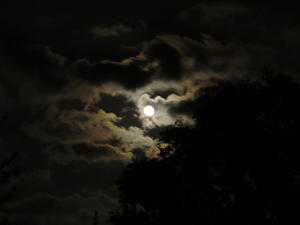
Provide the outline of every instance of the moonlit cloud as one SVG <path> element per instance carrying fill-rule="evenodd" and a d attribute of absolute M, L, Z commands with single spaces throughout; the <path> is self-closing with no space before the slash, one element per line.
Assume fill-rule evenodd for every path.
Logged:
<path fill-rule="evenodd" d="M 87 143 L 91 145 L 97 146 L 112 142 L 115 140 L 117 145 L 112 144 L 110 149 L 120 153 L 125 152 L 129 152 L 134 149 L 139 148 L 147 150 L 155 147 L 156 141 L 149 137 L 144 136 L 143 132 L 140 128 L 131 126 L 127 129 L 116 125 L 116 122 L 121 119 L 114 114 L 106 112 L 100 109 L 97 113 L 93 113 L 71 110 L 73 111 L 58 111 L 46 120 L 31 124 L 24 124 L 23 129 L 27 133 L 32 137 L 41 140 L 49 142 L 63 144 L 67 145 L 79 143 Z"/>

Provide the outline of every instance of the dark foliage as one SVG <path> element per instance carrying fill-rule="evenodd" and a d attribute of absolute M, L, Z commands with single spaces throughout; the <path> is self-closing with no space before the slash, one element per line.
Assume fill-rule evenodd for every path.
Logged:
<path fill-rule="evenodd" d="M 120 200 L 119 209 L 111 214 L 110 223 L 117 225 L 127 224 L 152 225 L 179 224 L 186 225 L 203 224 L 207 225 L 218 224 L 237 224 L 241 225 L 266 224 L 300 224 L 300 166 L 298 153 L 299 149 L 300 123 L 300 86 L 288 76 L 269 73 L 258 81 L 231 81 L 221 82 L 217 85 L 203 90 L 194 106 L 196 126 L 192 128 L 178 127 L 171 127 L 162 133 L 161 141 L 171 143 L 169 147 L 161 150 L 160 157 L 156 159 L 136 160 L 129 165 L 122 175 L 118 183 L 120 194 Z"/>

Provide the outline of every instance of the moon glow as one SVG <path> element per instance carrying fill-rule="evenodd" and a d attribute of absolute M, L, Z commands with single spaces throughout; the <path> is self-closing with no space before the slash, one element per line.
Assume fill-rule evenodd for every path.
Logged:
<path fill-rule="evenodd" d="M 153 106 L 149 105 L 148 105 L 144 107 L 144 111 L 143 109 L 145 115 L 149 117 L 153 116 L 155 112 L 155 110 Z"/>

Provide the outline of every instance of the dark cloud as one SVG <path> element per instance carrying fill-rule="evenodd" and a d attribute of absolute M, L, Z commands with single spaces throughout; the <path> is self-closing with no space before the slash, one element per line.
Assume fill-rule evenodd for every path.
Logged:
<path fill-rule="evenodd" d="M 190 116 L 192 116 L 192 114 L 195 109 L 197 105 L 195 101 L 189 100 L 181 102 L 177 105 L 170 108 L 169 111 L 171 115 L 178 114 L 184 114 Z"/>
<path fill-rule="evenodd" d="M 86 1 L 85 3 L 76 3 L 68 1 L 61 2 L 47 0 L 41 3 L 32 0 L 26 3 L 16 1 L 5 3 L 1 10 L 0 23 L 4 34 L 2 38 L 12 47 L 16 45 L 36 44 L 49 45 L 68 57 L 73 59 L 87 57 L 92 60 L 99 59 L 104 59 L 108 56 L 112 59 L 119 59 L 128 56 L 127 48 L 122 49 L 122 46 L 132 45 L 142 41 L 147 35 L 144 29 L 140 24 L 143 16 L 142 12 L 138 15 L 132 13 L 139 4 L 140 8 L 146 8 L 145 6 L 136 2 L 129 2 L 123 3 L 114 1 L 106 2 L 101 2 L 93 0 Z M 113 40 L 108 39 L 99 41 L 91 32 L 91 28 L 99 28 L 96 33 L 116 34 L 127 33 L 131 29 L 134 31 L 129 38 L 125 39 L 115 36 Z M 153 7 L 151 3 L 146 5 Z M 135 6 L 133 8 L 129 7 L 131 5 Z M 132 14 L 132 18 L 127 17 Z M 15 49 L 15 54 L 17 54 L 17 49 Z"/>
<path fill-rule="evenodd" d="M 117 24 L 109 27 L 99 27 L 101 26 L 93 27 L 91 28 L 91 32 L 97 37 L 104 37 L 108 38 L 109 37 L 113 37 L 129 33 L 132 31 L 132 28 L 129 27 L 121 24 Z"/>
<path fill-rule="evenodd" d="M 184 11 L 179 14 L 179 18 L 182 20 L 197 19 L 202 23 L 206 23 L 213 22 L 218 20 L 227 19 L 228 17 L 241 16 L 242 16 L 248 13 L 248 10 L 242 5 L 237 3 L 233 3 L 213 2 L 209 3 L 205 2 L 207 3 L 201 3 L 197 4 L 190 8 L 185 11 Z"/>
<path fill-rule="evenodd" d="M 102 146 L 96 147 L 98 146 L 92 146 L 85 143 L 81 143 L 79 144 L 73 145 L 74 154 L 75 153 L 79 155 L 79 156 L 83 156 L 84 158 L 89 159 L 98 158 L 102 156 L 111 156 L 112 159 L 116 153 L 112 151 L 113 150 L 106 147 L 106 148 Z"/>
<path fill-rule="evenodd" d="M 235 1 L 228 3 L 224 3 L 220 1 L 198 3 L 178 14 L 178 20 L 182 27 L 184 34 L 194 39 L 199 39 L 203 33 L 208 34 L 216 40 L 225 45 L 229 43 L 233 44 L 237 47 L 237 51 L 245 51 L 250 57 L 256 67 L 261 67 L 266 66 L 290 73 L 298 73 L 299 69 L 294 62 L 295 56 L 294 50 L 298 48 L 298 44 L 295 43 L 293 37 L 290 38 L 287 45 L 284 36 L 289 35 L 287 31 L 287 27 L 291 27 L 291 31 L 298 26 L 299 16 L 292 5 L 288 4 L 287 5 L 274 3 L 271 8 L 269 4 L 262 3 Z"/>
<path fill-rule="evenodd" d="M 121 120 L 120 120 L 115 123 L 119 126 L 123 126 L 127 128 L 131 126 L 142 127 L 142 125 L 138 115 L 137 108 L 134 102 L 129 101 L 126 97 L 121 95 L 117 96 L 113 96 L 106 94 L 101 94 L 100 97 L 100 101 L 97 103 L 98 107 L 103 109 L 107 112 L 111 112 L 121 117 Z"/>
<path fill-rule="evenodd" d="M 111 196 L 118 197 L 114 186 L 115 181 L 117 180 L 120 173 L 124 167 L 124 162 L 118 160 L 114 160 L 108 163 L 102 161 L 90 163 L 92 162 L 82 161 L 75 162 L 69 165 L 56 165 L 53 169 L 52 179 L 57 188 L 58 195 L 66 195 L 72 193 L 77 193 L 91 195 L 98 191 L 101 191 Z M 84 192 L 88 189 L 86 193 Z"/>
<path fill-rule="evenodd" d="M 59 66 L 57 67 L 62 66 L 65 64 L 66 58 L 55 52 L 50 49 L 50 47 L 41 45 L 33 45 L 29 50 L 29 54 L 27 57 L 29 56 L 31 60 L 27 62 L 27 64 L 31 62 L 33 63 L 37 66 L 47 69 L 47 67 L 48 65 Z"/>
<path fill-rule="evenodd" d="M 135 149 L 131 152 L 133 153 L 135 158 L 139 160 L 141 160 L 146 159 L 146 155 L 144 150 L 142 149 L 136 148 L 138 149 Z"/>
<path fill-rule="evenodd" d="M 199 72 L 204 72 L 231 73 L 232 75 L 245 74 L 255 67 L 258 68 L 268 65 L 271 61 L 273 51 L 263 48 L 239 45 L 234 43 L 223 44 L 208 35 L 202 35 L 201 40 L 194 40 L 190 38 L 176 35 L 161 35 L 146 43 L 145 43 L 140 52 L 137 56 L 128 58 L 118 62 L 108 60 L 92 63 L 86 60 L 78 60 L 73 65 L 77 77 L 92 84 L 99 85 L 106 82 L 114 81 L 124 86 L 124 88 L 134 89 L 142 87 L 156 79 L 160 79 L 172 81 L 177 81 L 188 76 L 192 73 Z M 260 53 L 264 53 L 264 65 L 257 59 L 252 56 Z"/>
<path fill-rule="evenodd" d="M 63 99 L 57 102 L 57 104 L 56 104 L 59 109 L 64 110 L 84 110 L 85 104 L 85 103 L 78 99 L 74 99 L 70 98 L 71 99 Z"/>
<path fill-rule="evenodd" d="M 18 224 L 23 223 L 30 224 L 40 224 L 41 221 L 47 221 L 47 224 L 56 224 L 63 221 L 66 224 L 88 224 L 92 223 L 94 211 L 97 210 L 99 213 L 99 221 L 105 224 L 109 210 L 116 206 L 117 198 L 117 193 L 114 184 L 124 166 L 123 161 L 114 160 L 110 162 L 94 162 L 80 161 L 67 165 L 52 164 L 47 170 L 34 170 L 26 172 L 19 176 L 14 181 L 14 186 L 23 188 L 17 188 L 14 194 L 14 200 L 7 205 L 7 209 L 18 212 L 19 213 L 8 218 L 11 224 Z M 87 152 L 88 147 L 84 146 L 84 155 L 90 157 Z M 83 150 L 82 145 L 75 148 Z M 100 150 L 100 148 L 95 148 L 95 150 Z"/>
<path fill-rule="evenodd" d="M 136 88 L 146 84 L 150 80 L 150 76 L 149 72 L 143 70 L 142 67 L 143 61 L 138 59 L 133 60 L 128 62 L 123 63 L 121 62 L 103 61 L 92 65 L 85 74 L 80 74 L 79 77 L 92 83 L 101 83 L 109 81 L 117 81 L 123 85 L 127 88 Z"/>
<path fill-rule="evenodd" d="M 115 204 L 114 200 L 102 194 L 97 195 L 93 198 L 87 197 L 83 197 L 79 195 L 72 195 L 65 197 L 61 197 L 52 195 L 45 193 L 35 193 L 31 198 L 27 198 L 21 201 L 15 203 L 10 206 L 13 209 L 18 210 L 18 216 L 9 220 L 11 224 L 22 224 L 37 225 L 43 223 L 47 220 L 47 224 L 53 225 L 59 223 L 70 224 L 85 224 L 87 225 L 93 223 L 94 212 L 96 209 L 99 210 L 99 221 L 102 224 L 106 224 L 108 208 L 112 208 Z"/>
<path fill-rule="evenodd" d="M 143 51 L 143 52 L 149 61 L 158 61 L 161 71 L 159 71 L 160 76 L 164 78 L 174 79 L 178 79 L 182 76 L 181 57 L 180 53 L 177 50 L 177 49 L 167 43 L 164 43 L 164 42 L 157 39 L 148 44 Z"/>
<path fill-rule="evenodd" d="M 10 107 L 11 105 L 12 103 L 13 105 L 13 99 L 9 97 L 5 87 L 2 85 L 0 85 L 0 102 L 2 102 L 2 104 L 0 106 L 0 111 L 4 110 Z"/>
<path fill-rule="evenodd" d="M 18 55 L 6 56 L 2 57 L 3 64 L 1 70 L 1 76 L 0 78 L 8 89 L 14 98 L 18 97 L 21 101 L 34 102 L 39 98 L 49 94 L 57 94 L 62 92 L 69 83 L 68 69 L 66 65 L 67 59 L 46 46 L 38 45 L 30 45 L 25 48 L 19 49 Z"/>

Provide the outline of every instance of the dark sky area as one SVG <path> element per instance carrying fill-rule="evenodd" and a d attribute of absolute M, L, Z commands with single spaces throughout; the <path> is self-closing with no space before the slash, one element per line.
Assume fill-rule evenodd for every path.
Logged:
<path fill-rule="evenodd" d="M 83 1 L 51 0 L 11 0 L 0 3 L 0 157 L 6 157 L 15 152 L 19 153 L 13 163 L 19 167 L 21 172 L 10 180 L 8 189 L 14 189 L 10 201 L 4 206 L 14 213 L 8 214 L 9 224 L 48 225 L 86 225 L 93 224 L 94 211 L 98 210 L 99 224 L 105 225 L 110 210 L 114 209 L 118 201 L 118 193 L 115 183 L 125 166 L 134 158 L 156 157 L 158 140 L 157 132 L 167 126 L 173 126 L 178 119 L 186 126 L 193 126 L 190 104 L 196 99 L 202 88 L 214 85 L 214 79 L 225 80 L 237 78 L 257 79 L 265 68 L 290 74 L 298 80 L 300 69 L 299 59 L 300 41 L 299 8 L 287 2 L 203 1 L 103 1 L 87 0 Z M 148 104 L 154 105 L 156 112 L 150 119 L 143 114 L 143 107 Z"/>

